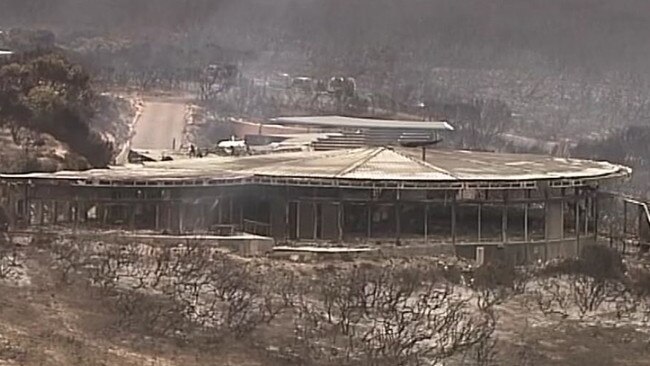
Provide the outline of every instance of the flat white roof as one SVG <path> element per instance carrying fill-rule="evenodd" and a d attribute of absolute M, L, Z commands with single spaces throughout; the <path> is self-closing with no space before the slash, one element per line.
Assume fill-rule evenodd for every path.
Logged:
<path fill-rule="evenodd" d="M 447 122 L 443 121 L 420 121 L 398 120 L 375 119 L 369 118 L 358 118 L 338 116 L 303 116 L 299 117 L 279 117 L 270 119 L 270 122 L 277 124 L 302 125 L 321 127 L 344 128 L 367 128 L 388 129 L 411 130 L 444 130 L 451 131 L 455 129 Z"/>

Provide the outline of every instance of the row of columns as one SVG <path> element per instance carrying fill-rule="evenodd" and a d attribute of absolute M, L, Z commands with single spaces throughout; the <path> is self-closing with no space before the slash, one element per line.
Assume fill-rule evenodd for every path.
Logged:
<path fill-rule="evenodd" d="M 269 217 L 270 235 L 276 238 L 293 239 L 322 239 L 344 241 L 345 201 L 286 201 L 286 197 L 271 197 Z M 148 206 L 148 210 L 153 209 L 153 229 L 158 230 L 164 229 L 182 233 L 189 227 L 206 229 L 212 223 L 241 223 L 243 219 L 242 206 L 232 197 L 222 197 L 214 208 L 203 203 L 177 202 L 168 201 L 121 204 L 127 211 L 128 217 L 124 218 L 131 228 L 135 228 L 136 218 L 135 207 Z M 90 207 L 96 206 L 96 220 L 101 224 L 107 224 L 112 207 L 120 207 L 118 203 L 93 203 L 86 201 L 33 200 L 26 210 L 31 223 L 40 224 L 75 223 L 88 220 L 87 214 Z M 545 200 L 545 239 L 555 240 L 564 238 L 564 207 L 566 200 Z M 457 220 L 458 203 L 453 195 L 451 202 L 450 232 L 451 243 L 456 245 L 458 241 L 457 234 L 458 229 Z M 399 241 L 402 237 L 402 214 L 403 204 L 397 200 L 394 205 L 394 240 Z M 503 206 L 501 228 L 501 241 L 507 243 L 509 239 L 508 232 L 509 203 L 505 200 Z M 373 235 L 373 210 L 376 203 L 366 202 L 367 209 L 366 222 L 366 236 L 369 240 Z M 430 204 L 423 204 L 423 225 L 424 241 L 428 243 L 431 232 L 429 226 Z M 477 207 L 477 241 L 481 242 L 483 238 L 483 205 L 479 203 Z M 529 241 L 529 203 L 524 204 L 524 241 Z M 576 237 L 581 237 L 580 202 L 575 201 L 575 219 Z M 584 207 L 584 234 L 589 231 L 589 218 Z M 35 217 L 30 217 L 33 206 Z M 593 215 L 598 211 L 592 207 Z M 290 222 L 293 214 L 295 222 Z M 197 212 L 197 205 L 202 208 Z"/>
<path fill-rule="evenodd" d="M 43 225 L 47 224 L 54 225 L 60 223 L 75 223 L 81 220 L 79 207 L 79 203 L 75 202 L 48 200 L 41 200 L 33 202 L 33 214 L 32 211 L 32 206 L 22 208 L 24 214 L 24 218 L 29 225 Z"/>
<path fill-rule="evenodd" d="M 146 207 L 153 208 L 153 225 L 150 229 L 158 230 L 165 229 L 183 232 L 186 225 L 185 212 L 188 205 L 181 203 L 138 203 L 124 204 L 94 203 L 90 201 L 62 201 L 40 200 L 33 199 L 23 210 L 23 217 L 28 225 L 36 225 L 77 224 L 83 222 L 95 222 L 101 225 L 110 225 L 110 221 L 119 219 L 131 229 L 136 227 L 136 207 Z M 123 214 L 116 212 L 123 209 Z"/>
<path fill-rule="evenodd" d="M 345 201 L 332 202 L 304 201 L 285 202 L 284 206 L 277 204 L 272 204 L 271 219 L 272 233 L 274 237 L 287 240 L 296 239 L 320 239 L 344 241 L 344 225 Z M 565 206 L 567 201 L 557 199 L 544 201 L 544 219 L 545 223 L 544 236 L 546 240 L 560 240 L 565 238 Z M 574 205 L 576 237 L 580 238 L 583 231 L 586 236 L 589 231 L 589 223 L 590 217 L 587 213 L 587 206 L 583 207 L 576 201 Z M 454 199 L 451 203 L 450 208 L 451 213 L 449 234 L 452 245 L 458 244 L 458 202 Z M 510 241 L 508 224 L 509 218 L 509 205 L 505 202 L 502 209 L 500 242 L 506 243 Z M 402 204 L 398 202 L 394 206 L 394 240 L 399 241 L 402 237 Z M 526 203 L 523 207 L 523 241 L 530 242 L 530 204 Z M 373 238 L 373 210 L 376 204 L 368 201 L 366 213 L 366 239 Z M 429 227 L 430 205 L 423 203 L 423 231 L 424 241 L 428 243 L 431 232 Z M 477 243 L 483 241 L 483 204 L 477 204 Z"/>

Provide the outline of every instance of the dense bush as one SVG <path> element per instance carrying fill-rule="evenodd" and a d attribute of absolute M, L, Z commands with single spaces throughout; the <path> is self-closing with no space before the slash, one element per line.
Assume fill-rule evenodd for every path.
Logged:
<path fill-rule="evenodd" d="M 601 245 L 589 245 L 582 248 L 579 258 L 570 258 L 551 263 L 541 270 L 540 274 L 550 276 L 568 274 L 572 275 L 577 274 L 588 276 L 600 281 L 611 280 L 618 281 L 623 279 L 626 271 L 621 255 L 614 249 Z"/>
<path fill-rule="evenodd" d="M 0 123 L 13 127 L 24 128 L 51 135 L 69 146 L 72 150 L 85 158 L 94 167 L 106 166 L 110 162 L 113 152 L 111 144 L 107 142 L 96 132 L 90 128 L 88 122 L 92 116 L 94 96 L 89 77 L 80 67 L 71 63 L 61 54 L 55 51 L 42 51 L 38 50 L 18 54 L 0 62 Z"/>

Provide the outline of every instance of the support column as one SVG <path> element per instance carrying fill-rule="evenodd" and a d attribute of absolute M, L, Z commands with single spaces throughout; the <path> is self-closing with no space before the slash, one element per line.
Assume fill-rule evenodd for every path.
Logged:
<path fill-rule="evenodd" d="M 173 205 L 170 201 L 169 203 L 166 203 L 166 210 L 165 210 L 167 214 L 167 224 L 165 229 L 169 231 L 174 231 L 172 227 L 173 206 Z"/>
<path fill-rule="evenodd" d="M 45 211 L 44 204 L 42 200 L 39 200 L 37 203 L 37 213 L 39 217 L 39 225 L 44 225 L 45 221 Z"/>
<path fill-rule="evenodd" d="M 284 187 L 283 192 L 282 190 L 282 195 L 284 203 L 284 228 L 283 232 L 284 242 L 288 242 L 290 237 L 289 233 L 290 227 L 290 203 L 288 199 L 287 187 Z"/>
<path fill-rule="evenodd" d="M 395 206 L 396 222 L 396 244 L 400 244 L 401 234 L 401 202 L 400 204 L 401 196 L 399 188 L 396 192 L 396 202 Z"/>
<path fill-rule="evenodd" d="M 282 203 L 279 199 L 272 199 L 270 205 L 270 215 L 269 222 L 271 226 L 270 235 L 274 238 L 279 239 L 286 235 L 287 231 L 287 205 Z"/>
<path fill-rule="evenodd" d="M 478 215 L 477 232 L 477 237 L 479 244 L 482 240 L 482 205 L 480 202 L 478 205 L 478 212 L 477 217 Z"/>
<path fill-rule="evenodd" d="M 627 237 L 627 216 L 628 218 L 627 211 L 627 201 L 625 200 L 623 200 L 623 240 L 625 244 L 625 240 Z"/>
<path fill-rule="evenodd" d="M 289 233 L 290 227 L 289 229 L 290 223 L 290 205 L 289 201 L 286 200 L 286 193 L 285 195 L 285 205 L 284 209 L 285 211 L 284 232 L 284 241 L 288 243 L 289 237 Z"/>
<path fill-rule="evenodd" d="M 589 212 L 592 211 L 593 201 L 589 196 L 585 196 L 584 221 L 584 235 L 586 238 L 589 234 L 589 220 L 590 216 Z"/>
<path fill-rule="evenodd" d="M 372 222 L 373 222 L 372 218 L 373 212 L 372 210 L 373 206 L 371 202 L 369 202 L 367 206 L 367 238 L 369 241 L 372 235 Z"/>
<path fill-rule="evenodd" d="M 217 223 L 220 224 L 224 224 L 223 218 L 224 200 L 223 196 L 222 196 L 218 198 L 217 205 Z"/>
<path fill-rule="evenodd" d="M 546 201 L 546 207 L 547 207 L 545 220 L 546 224 L 546 238 L 553 240 L 558 239 L 562 239 L 564 235 L 563 209 L 561 201 Z"/>
<path fill-rule="evenodd" d="M 528 243 L 530 239 L 529 234 L 529 213 L 530 207 L 531 191 L 529 190 L 527 191 L 526 192 L 526 202 L 524 208 L 524 239 L 526 243 Z M 528 248 L 528 245 L 526 245 L 526 248 Z"/>
<path fill-rule="evenodd" d="M 580 243 L 581 232 L 580 227 L 580 199 L 576 198 L 575 206 L 574 211 L 575 209 L 575 221 L 576 243 L 576 256 L 579 255 L 581 250 Z"/>
<path fill-rule="evenodd" d="M 295 201 L 296 211 L 296 229 L 295 236 L 297 240 L 299 240 L 301 236 L 301 227 L 302 223 L 300 219 L 301 215 L 301 205 L 300 201 L 296 202 Z"/>
<path fill-rule="evenodd" d="M 339 220 L 340 212 L 342 203 L 340 202 L 325 202 L 321 203 L 320 228 L 321 226 L 321 238 L 328 240 L 336 240 L 340 241 L 341 235 L 340 231 L 341 231 Z"/>
<path fill-rule="evenodd" d="M 641 250 L 644 250 L 644 246 L 647 250 L 647 246 L 650 245 L 650 224 L 646 215 L 645 207 L 642 205 L 638 205 L 638 234 L 640 243 L 642 246 Z"/>
<path fill-rule="evenodd" d="M 338 238 L 338 242 L 342 244 L 344 237 L 343 222 L 344 224 L 344 206 L 343 202 L 340 201 L 337 208 L 337 220 Z"/>
<path fill-rule="evenodd" d="M 529 203 L 526 203 L 524 209 L 524 241 L 527 242 L 529 241 Z"/>
<path fill-rule="evenodd" d="M 594 220 L 594 241 L 596 244 L 598 240 L 599 220 L 599 201 L 597 193 L 596 192 L 593 196 L 593 200 Z"/>
<path fill-rule="evenodd" d="M 428 239 L 428 224 L 429 218 L 428 220 L 429 212 L 429 204 L 427 203 L 425 203 L 424 212 L 424 238 L 425 244 L 428 244 L 429 240 Z"/>
<path fill-rule="evenodd" d="M 185 206 L 183 203 L 179 203 L 178 206 L 178 218 L 179 216 L 178 226 L 179 234 L 183 235 L 184 230 L 185 210 Z"/>
<path fill-rule="evenodd" d="M 198 213 L 193 215 L 193 229 L 196 233 L 196 231 L 203 232 L 208 230 L 211 224 L 210 216 L 211 216 L 210 206 L 203 201 L 197 205 L 200 210 Z M 191 209 L 190 211 L 192 212 L 195 210 Z"/>
<path fill-rule="evenodd" d="M 238 219 L 237 221 L 240 228 L 243 228 L 244 222 L 244 208 L 243 203 L 240 199 L 237 203 L 238 203 L 237 208 L 237 213 Z"/>
<path fill-rule="evenodd" d="M 548 218 L 549 214 L 549 202 L 547 197 L 544 203 L 544 215 L 545 213 L 544 220 L 544 260 L 546 261 L 548 260 L 549 248 L 549 244 L 548 240 L 549 240 L 548 234 L 549 228 Z"/>
<path fill-rule="evenodd" d="M 135 218 L 137 209 L 137 204 L 131 204 L 131 207 L 128 207 L 129 211 L 129 226 L 132 231 L 135 231 Z"/>
<path fill-rule="evenodd" d="M 457 238 L 456 237 L 456 196 L 454 191 L 454 195 L 452 199 L 451 214 L 451 227 L 452 245 L 456 245 Z"/>
<path fill-rule="evenodd" d="M 74 217 L 74 204 L 67 201 L 65 205 L 66 209 L 65 211 L 66 213 L 65 221 L 68 223 L 73 223 Z"/>
<path fill-rule="evenodd" d="M 314 240 L 318 239 L 318 229 L 317 231 L 318 225 L 318 209 L 317 204 L 314 200 L 312 203 L 313 224 L 312 235 L 312 239 L 314 239 Z"/>
<path fill-rule="evenodd" d="M 80 210 L 80 206 L 79 202 L 75 200 L 75 201 L 71 207 L 72 211 L 71 216 L 72 214 L 71 218 L 73 225 L 73 231 L 75 231 L 76 232 L 79 220 Z"/>
<path fill-rule="evenodd" d="M 229 214 L 229 224 L 235 224 L 236 222 L 236 220 L 234 216 L 234 205 L 232 196 L 228 198 L 229 204 L 229 208 L 228 206 Z"/>
<path fill-rule="evenodd" d="M 58 201 L 52 201 L 51 203 L 50 220 L 49 224 L 54 225 L 56 225 L 58 221 L 58 216 L 59 212 L 58 207 Z"/>
<path fill-rule="evenodd" d="M 106 226 L 108 222 L 109 210 L 109 208 L 103 203 L 97 206 L 102 209 L 100 210 L 101 214 L 101 224 L 102 226 Z"/>
<path fill-rule="evenodd" d="M 529 221 L 529 204 L 528 200 L 530 199 L 530 191 L 527 191 L 526 198 L 527 196 L 527 200 L 524 206 L 524 260 L 527 264 L 530 260 L 530 252 Z"/>
<path fill-rule="evenodd" d="M 92 205 L 87 201 L 77 201 L 76 207 L 77 209 L 77 223 L 86 223 L 89 221 L 88 214 L 89 209 Z"/>
<path fill-rule="evenodd" d="M 315 228 L 314 219 L 315 215 L 314 210 L 314 205 L 310 202 L 306 202 L 300 201 L 298 205 L 299 205 L 299 209 L 298 216 L 299 220 L 298 227 L 298 239 L 314 239 L 314 226 Z"/>
<path fill-rule="evenodd" d="M 396 232 L 396 243 L 399 244 L 401 240 L 401 205 L 398 201 L 395 206 L 395 222 L 396 228 L 395 226 Z"/>
<path fill-rule="evenodd" d="M 160 228 L 160 204 L 158 203 L 157 204 L 156 202 L 154 210 L 155 210 L 154 216 L 155 214 L 154 220 L 155 230 L 159 230 Z"/>
<path fill-rule="evenodd" d="M 24 185 L 24 211 L 25 223 L 27 227 L 31 226 L 32 217 L 31 212 L 31 201 L 29 191 L 29 186 L 26 182 Z"/>
<path fill-rule="evenodd" d="M 502 239 L 502 243 L 505 244 L 508 242 L 508 236 L 507 232 L 508 228 L 508 204 L 505 200 L 503 205 L 502 212 Z"/>
<path fill-rule="evenodd" d="M 546 242 L 545 248 L 546 256 L 545 260 L 548 260 L 559 257 L 558 251 L 556 250 L 551 251 L 550 248 L 556 248 L 559 246 L 555 245 L 551 246 L 549 241 L 556 240 L 564 238 L 564 209 L 562 200 L 553 201 L 548 199 L 546 202 L 546 214 L 544 220 L 546 228 L 545 232 Z"/>

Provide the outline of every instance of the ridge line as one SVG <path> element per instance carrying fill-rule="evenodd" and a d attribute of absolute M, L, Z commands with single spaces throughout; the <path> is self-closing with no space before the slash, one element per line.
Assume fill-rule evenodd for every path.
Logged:
<path fill-rule="evenodd" d="M 410 160 L 420 165 L 433 170 L 439 173 L 442 173 L 447 175 L 457 180 L 459 179 L 459 178 L 450 172 L 444 169 L 442 169 L 421 159 L 417 159 L 409 154 L 405 154 L 401 152 L 394 149 L 390 149 L 397 154 Z"/>
<path fill-rule="evenodd" d="M 357 169 L 362 165 L 366 163 L 373 158 L 386 149 L 385 147 L 377 147 L 370 151 L 370 152 L 367 156 L 358 161 L 354 162 L 344 169 L 335 174 L 334 177 L 338 178 L 350 173 Z"/>

